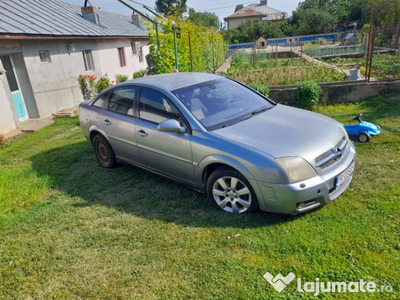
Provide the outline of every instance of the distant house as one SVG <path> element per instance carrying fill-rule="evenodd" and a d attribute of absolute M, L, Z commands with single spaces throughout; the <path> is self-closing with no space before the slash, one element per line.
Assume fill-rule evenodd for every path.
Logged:
<path fill-rule="evenodd" d="M 72 107 L 84 100 L 77 80 L 80 75 L 93 75 L 100 77 L 107 73 L 111 80 L 115 80 L 115 75 L 119 74 L 128 75 L 131 79 L 134 72 L 147 67 L 145 57 L 149 52 L 147 31 L 143 28 L 137 15 L 133 17 L 105 11 L 92 6 L 84 7 L 56 0 L 15 0 L 11 1 L 0 1 L 0 133 L 6 133 L 19 127 L 20 123 L 28 119 L 48 117 L 60 110 Z"/>
<path fill-rule="evenodd" d="M 223 19 L 227 22 L 227 29 L 237 28 L 239 25 L 248 21 L 248 20 L 253 21 L 278 21 L 285 18 L 286 13 L 277 10 L 267 6 L 267 0 L 261 0 L 260 3 L 256 3 L 250 4 L 244 7 L 241 3 L 241 5 L 236 6 L 235 12 L 231 15 Z"/>
<path fill-rule="evenodd" d="M 357 43 L 357 37 L 355 33 L 350 33 L 345 36 L 343 44 L 346 45 L 356 45 Z"/>

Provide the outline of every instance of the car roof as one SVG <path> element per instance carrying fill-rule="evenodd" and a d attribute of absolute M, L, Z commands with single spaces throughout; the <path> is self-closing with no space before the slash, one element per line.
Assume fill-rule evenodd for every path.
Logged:
<path fill-rule="evenodd" d="M 192 85 L 199 83 L 223 78 L 222 76 L 218 75 L 211 74 L 205 73 L 199 73 L 183 72 L 181 73 L 172 73 L 155 75 L 143 77 L 136 79 L 130 80 L 123 83 L 124 85 L 128 85 L 133 83 L 136 84 L 149 87 L 157 87 L 157 88 L 169 91 L 175 90 L 184 87 Z"/>

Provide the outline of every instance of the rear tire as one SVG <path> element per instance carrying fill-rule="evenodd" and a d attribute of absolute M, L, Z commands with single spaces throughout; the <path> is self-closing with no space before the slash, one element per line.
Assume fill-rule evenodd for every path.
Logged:
<path fill-rule="evenodd" d="M 109 143 L 102 135 L 99 134 L 94 137 L 93 141 L 93 145 L 96 157 L 98 162 L 102 167 L 107 168 L 113 168 L 117 165 L 116 164 L 115 154 L 110 144 Z"/>
<path fill-rule="evenodd" d="M 358 139 L 361 143 L 365 143 L 370 141 L 371 137 L 368 133 L 364 132 L 362 133 L 360 133 L 358 137 Z"/>
<path fill-rule="evenodd" d="M 207 195 L 212 204 L 218 208 L 227 212 L 234 213 L 251 213 L 258 209 L 259 205 L 253 189 L 245 177 L 235 170 L 226 168 L 218 168 L 209 176 L 207 183 Z"/>

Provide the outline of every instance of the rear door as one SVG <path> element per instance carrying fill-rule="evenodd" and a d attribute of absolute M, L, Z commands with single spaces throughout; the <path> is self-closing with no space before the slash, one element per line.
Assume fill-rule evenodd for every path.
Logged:
<path fill-rule="evenodd" d="M 134 102 L 138 88 L 128 86 L 114 89 L 105 102 L 100 104 L 103 109 L 98 116 L 98 126 L 100 126 L 105 133 L 117 157 L 131 163 L 139 163 L 140 159 L 137 147 L 135 129 L 134 106 Z"/>
<path fill-rule="evenodd" d="M 193 162 L 191 148 L 191 140 L 192 136 L 189 129 L 182 116 L 171 100 L 154 90 L 142 88 L 138 101 L 138 119 L 136 125 L 136 137 L 139 154 L 142 164 L 156 171 L 189 183 L 194 182 Z M 158 131 L 158 123 L 168 119 L 176 119 L 183 126 L 187 127 L 187 132 L 183 133 L 169 132 L 162 132 Z"/>

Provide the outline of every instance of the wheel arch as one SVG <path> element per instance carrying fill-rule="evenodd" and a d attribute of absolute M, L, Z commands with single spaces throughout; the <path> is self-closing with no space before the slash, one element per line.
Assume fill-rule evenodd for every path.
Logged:
<path fill-rule="evenodd" d="M 251 173 L 241 164 L 235 160 L 229 157 L 223 156 L 211 156 L 206 158 L 199 163 L 197 168 L 201 173 L 198 178 L 201 178 L 201 183 L 205 185 L 208 178 L 211 173 L 216 169 L 220 167 L 224 167 L 233 169 L 241 173 L 246 179 L 250 180 L 254 179 Z"/>
<path fill-rule="evenodd" d="M 96 127 L 94 127 L 90 129 L 89 138 L 90 143 L 93 147 L 93 140 L 95 136 L 99 134 L 101 135 L 109 142 L 108 138 L 104 131 L 103 131 L 100 129 Z"/>

